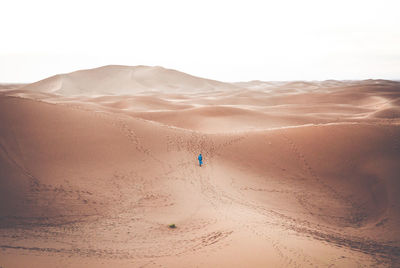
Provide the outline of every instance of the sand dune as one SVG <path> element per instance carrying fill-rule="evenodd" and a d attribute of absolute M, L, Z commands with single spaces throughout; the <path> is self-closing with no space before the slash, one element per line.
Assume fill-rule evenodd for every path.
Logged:
<path fill-rule="evenodd" d="M 230 84 L 200 78 L 159 67 L 106 66 L 52 77 L 23 87 L 3 89 L 0 96 L 0 202 L 0 266 L 9 267 L 329 267 L 397 267 L 400 262 L 400 164 L 399 83 L 384 80 L 346 81 L 245 82 Z M 195 159 L 199 153 L 203 153 L 205 165 L 199 168 Z M 178 228 L 172 229 L 167 226 L 173 222 Z"/>
<path fill-rule="evenodd" d="M 5 84 L 0 84 L 0 91 L 9 90 L 17 89 L 25 85 L 26 84 L 24 84 L 9 83 Z"/>
<path fill-rule="evenodd" d="M 110 65 L 99 68 L 79 71 L 67 74 L 56 75 L 29 85 L 22 88 L 33 91 L 48 92 L 66 96 L 75 95 L 112 95 L 131 94 L 154 90 L 167 90 L 171 92 L 182 90 L 194 91 L 232 89 L 236 87 L 234 85 L 212 80 L 200 78 L 173 70 L 160 67 L 140 66 L 131 67 L 114 65 Z"/>

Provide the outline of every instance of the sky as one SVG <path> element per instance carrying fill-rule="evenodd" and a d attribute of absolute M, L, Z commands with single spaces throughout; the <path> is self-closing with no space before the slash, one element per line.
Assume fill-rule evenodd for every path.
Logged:
<path fill-rule="evenodd" d="M 110 64 L 162 66 L 198 76 L 227 82 L 257 80 L 271 81 L 285 80 L 366 79 L 371 78 L 400 79 L 400 1 L 396 0 L 330 0 L 229 1 L 207 0 L 198 1 L 182 0 L 109 1 L 41 0 L 1 0 L 0 5 L 0 82 L 34 82 L 56 74 L 97 67 Z"/>

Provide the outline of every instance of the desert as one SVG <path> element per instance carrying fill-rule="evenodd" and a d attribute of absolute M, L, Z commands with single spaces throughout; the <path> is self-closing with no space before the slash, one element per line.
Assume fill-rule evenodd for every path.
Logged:
<path fill-rule="evenodd" d="M 31 84 L 1 84 L 0 92 L 0 267 L 318 267 L 400 267 L 400 82 L 380 79 L 357 80 L 220 82 L 157 66 L 135 66 L 109 65 L 97 68 L 56 75 Z M 200 168 L 197 158 L 201 152 L 204 164 Z"/>

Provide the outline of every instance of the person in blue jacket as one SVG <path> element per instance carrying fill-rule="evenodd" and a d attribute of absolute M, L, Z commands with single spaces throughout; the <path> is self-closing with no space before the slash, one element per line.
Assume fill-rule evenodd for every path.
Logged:
<path fill-rule="evenodd" d="M 198 158 L 199 162 L 199 166 L 201 167 L 203 163 L 202 161 L 203 159 L 202 158 L 202 154 L 199 154 Z"/>

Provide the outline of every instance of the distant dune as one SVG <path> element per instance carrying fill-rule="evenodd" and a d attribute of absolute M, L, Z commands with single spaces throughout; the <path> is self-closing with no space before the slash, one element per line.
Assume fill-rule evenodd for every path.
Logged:
<path fill-rule="evenodd" d="M 83 70 L 70 73 L 57 75 L 26 86 L 22 89 L 28 90 L 51 93 L 67 96 L 76 95 L 111 95 L 132 94 L 157 90 L 166 90 L 169 92 L 184 90 L 184 91 L 221 90 L 234 89 L 234 85 L 197 77 L 186 74 L 175 70 L 167 69 L 161 67 L 139 66 L 130 67 L 126 66 L 111 65 L 93 69 Z"/>
<path fill-rule="evenodd" d="M 205 79 L 160 67 L 136 66 L 107 66 L 98 68 L 57 75 L 29 85 L 1 86 L 0 98 L 0 266 L 9 267 L 339 267 L 399 267 L 400 258 L 400 83 L 386 80 L 265 82 L 259 81 L 228 83 Z M 197 156 L 201 152 L 204 158 L 204 166 L 198 167 Z"/>
<path fill-rule="evenodd" d="M 2 83 L 4 84 L 0 84 L 0 91 L 3 90 L 10 90 L 19 88 L 25 85 L 26 84 L 22 84 L 8 83 Z"/>

